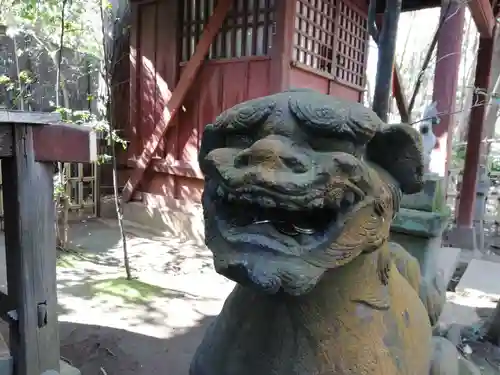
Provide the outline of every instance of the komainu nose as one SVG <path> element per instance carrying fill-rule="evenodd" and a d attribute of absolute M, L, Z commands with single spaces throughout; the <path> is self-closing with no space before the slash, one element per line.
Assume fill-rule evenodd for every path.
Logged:
<path fill-rule="evenodd" d="M 242 151 L 236 156 L 234 164 L 236 168 L 244 168 L 257 166 L 261 166 L 271 170 L 277 170 L 288 171 L 294 173 L 304 173 L 308 171 L 308 167 L 304 156 L 290 145 L 280 139 L 272 138 L 265 138 L 256 142 L 250 147 Z"/>

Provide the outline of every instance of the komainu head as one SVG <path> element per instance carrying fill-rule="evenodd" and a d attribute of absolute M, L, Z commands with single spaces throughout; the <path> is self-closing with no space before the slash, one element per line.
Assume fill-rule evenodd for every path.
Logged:
<path fill-rule="evenodd" d="M 360 104 L 345 101 L 309 90 L 294 90 L 245 102 L 226 111 L 204 129 L 199 159 L 200 166 L 205 176 L 205 188 L 203 198 L 206 243 L 213 253 L 217 272 L 243 285 L 252 285 L 268 293 L 284 292 L 293 295 L 300 295 L 312 290 L 326 270 L 342 266 L 364 253 L 375 251 L 387 240 L 391 221 L 398 209 L 401 193 L 415 193 L 421 189 L 423 173 L 421 142 L 419 133 L 407 125 L 387 126 L 370 110 Z"/>

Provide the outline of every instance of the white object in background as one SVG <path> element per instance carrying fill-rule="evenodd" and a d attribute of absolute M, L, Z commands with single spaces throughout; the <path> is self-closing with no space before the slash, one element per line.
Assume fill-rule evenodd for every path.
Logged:
<path fill-rule="evenodd" d="M 423 145 L 424 159 L 424 167 L 426 172 L 429 171 L 429 168 L 431 160 L 431 155 L 436 144 L 437 139 L 433 131 L 433 125 L 439 123 L 439 119 L 438 112 L 436 106 L 436 102 L 432 102 L 431 104 L 425 107 L 422 117 L 422 121 L 417 124 L 417 130 L 421 133 Z"/>

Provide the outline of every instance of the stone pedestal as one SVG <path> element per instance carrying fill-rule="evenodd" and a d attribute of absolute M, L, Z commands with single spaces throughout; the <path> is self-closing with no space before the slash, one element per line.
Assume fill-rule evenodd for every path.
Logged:
<path fill-rule="evenodd" d="M 402 246 L 419 261 L 422 278 L 420 292 L 421 299 L 425 302 L 433 323 L 436 323 L 445 302 L 447 285 L 457 264 L 459 252 L 458 250 L 454 259 L 448 259 L 442 256 L 442 235 L 448 224 L 451 211 L 446 207 L 443 193 L 444 179 L 435 174 L 430 173 L 425 176 L 425 184 L 423 190 L 416 194 L 404 196 L 401 203 L 401 208 L 391 225 L 390 241 L 396 242 Z"/>
<path fill-rule="evenodd" d="M 456 225 L 446 234 L 447 242 L 452 246 L 470 250 L 476 253 L 484 248 L 484 219 L 486 208 L 486 204 L 489 192 L 490 184 L 490 180 L 486 166 L 480 165 L 478 168 L 478 173 L 476 185 L 476 195 L 473 220 L 471 227 Z M 458 208 L 460 198 L 460 194 L 457 199 L 456 207 Z"/>
<path fill-rule="evenodd" d="M 412 209 L 402 208 L 392 223 L 390 240 L 398 243 L 402 246 L 420 262 L 422 276 L 429 273 L 434 274 L 436 265 L 434 261 L 437 257 L 437 253 L 441 248 L 442 238 L 442 234 L 447 225 L 449 217 L 446 213 L 433 212 L 429 212 Z"/>
<path fill-rule="evenodd" d="M 445 205 L 443 190 L 444 182 L 443 178 L 434 173 L 430 173 L 425 175 L 425 182 L 423 190 L 417 194 L 407 195 L 403 196 L 400 209 L 391 226 L 391 235 L 390 240 L 400 244 L 415 257 L 420 261 L 421 269 L 423 275 L 428 272 L 427 268 L 433 268 L 433 263 L 434 253 L 440 251 L 442 239 L 442 234 L 448 224 L 450 213 L 449 209 Z"/>

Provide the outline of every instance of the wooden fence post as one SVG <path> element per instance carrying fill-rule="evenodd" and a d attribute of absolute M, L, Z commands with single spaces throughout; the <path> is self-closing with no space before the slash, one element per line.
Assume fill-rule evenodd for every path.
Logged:
<path fill-rule="evenodd" d="M 33 112 L 0 111 L 0 158 L 2 158 L 2 173 L 5 225 L 5 245 L 7 284 L 7 294 L 0 292 L 0 315 L 10 323 L 10 350 L 13 360 L 15 375 L 39 375 L 47 371 L 59 371 L 60 353 L 57 312 L 56 260 L 55 207 L 53 199 L 54 187 L 54 162 L 92 162 L 97 160 L 96 134 L 84 127 L 61 124 L 59 115 Z"/>
<path fill-rule="evenodd" d="M 56 275 L 56 240 L 54 226 L 53 178 L 54 168 L 53 163 L 40 163 L 35 161 L 33 145 L 33 132 L 31 126 L 17 124 L 12 126 L 13 137 L 12 157 L 3 159 L 2 164 L 2 171 L 4 198 L 6 263 L 8 286 L 8 295 L 16 307 L 16 314 L 10 322 L 11 326 L 10 342 L 14 363 L 14 374 L 19 375 L 31 375 L 40 374 L 46 370 L 59 370 L 59 341 L 57 319 Z"/>

